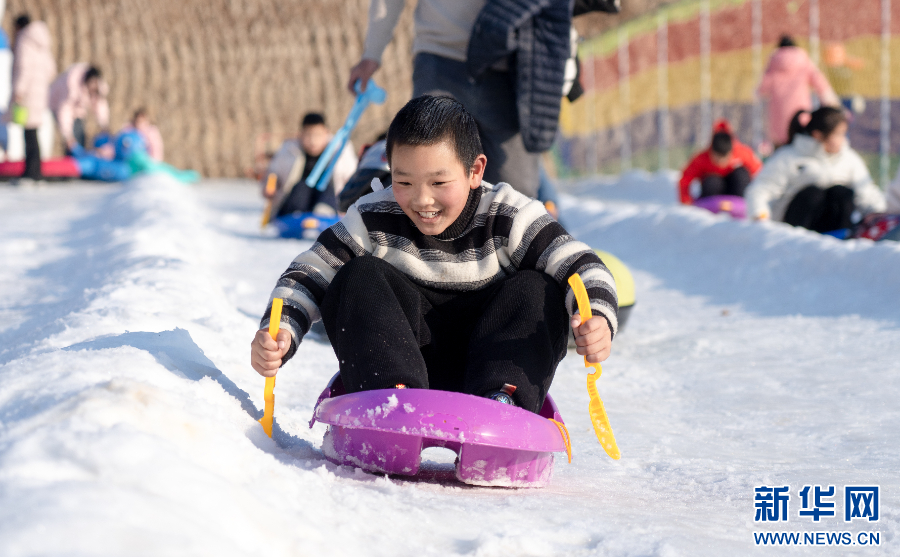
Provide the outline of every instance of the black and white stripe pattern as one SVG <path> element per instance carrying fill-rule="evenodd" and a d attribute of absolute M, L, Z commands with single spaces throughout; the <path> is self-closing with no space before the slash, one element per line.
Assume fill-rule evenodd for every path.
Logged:
<path fill-rule="evenodd" d="M 577 304 L 566 280 L 574 273 L 580 273 L 589 295 L 593 312 L 606 318 L 614 335 L 617 329 L 617 301 L 615 283 L 609 271 L 596 254 L 585 244 L 576 240 L 548 215 L 542 204 L 517 192 L 505 182 L 495 186 L 485 183 L 469 197 L 470 208 L 478 205 L 468 223 L 454 223 L 448 231 L 461 233 L 452 238 L 424 235 L 417 229 L 394 200 L 392 187 L 364 196 L 352 206 L 342 220 L 322 233 L 311 249 L 299 255 L 280 278 L 271 298 L 280 297 L 285 301 L 281 327 L 289 329 L 295 339 L 290 356 L 313 322 L 320 318 L 319 305 L 329 284 L 342 265 L 354 257 L 372 255 L 390 263 L 417 283 L 430 287 L 461 291 L 475 290 L 502 279 L 520 269 L 538 270 L 549 274 L 567 291 L 566 306 L 570 315 L 577 311 Z M 269 309 L 260 326 L 267 328 Z"/>

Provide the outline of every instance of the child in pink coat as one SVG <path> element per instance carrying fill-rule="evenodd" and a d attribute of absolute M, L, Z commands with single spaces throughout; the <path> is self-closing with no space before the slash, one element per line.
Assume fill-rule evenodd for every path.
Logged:
<path fill-rule="evenodd" d="M 776 147 L 788 143 L 788 129 L 791 119 L 799 110 L 812 111 L 811 88 L 816 91 L 822 104 L 826 106 L 840 106 L 840 102 L 831 86 L 825 77 L 802 48 L 798 47 L 791 37 L 783 36 L 779 44 L 779 48 L 772 55 L 757 92 L 759 96 L 769 100 L 768 115 L 768 139 Z"/>

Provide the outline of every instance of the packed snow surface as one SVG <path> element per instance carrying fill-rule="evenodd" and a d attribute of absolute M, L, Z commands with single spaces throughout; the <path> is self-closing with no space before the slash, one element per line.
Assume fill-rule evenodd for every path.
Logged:
<path fill-rule="evenodd" d="M 425 455 L 430 472 L 417 480 L 383 477 L 328 463 L 320 451 L 324 427 L 306 428 L 314 402 L 337 365 L 327 340 L 308 338 L 277 378 L 274 440 L 266 437 L 260 425 L 264 381 L 249 366 L 249 344 L 276 278 L 309 242 L 278 239 L 258 228 L 262 204 L 256 188 L 245 182 L 209 182 L 192 189 L 155 176 L 116 185 L 72 183 L 0 191 L 0 556 L 40 555 L 468 555 L 483 556 L 836 554 L 899 555 L 900 547 L 900 244 L 842 241 L 777 224 L 739 222 L 676 204 L 671 175 L 634 174 L 571 184 L 563 203 L 563 223 L 573 235 L 622 259 L 634 273 L 638 301 L 626 328 L 619 334 L 598 385 L 623 455 L 616 463 L 603 454 L 589 423 L 583 361 L 572 352 L 560 366 L 551 390 L 572 433 L 573 462 L 558 457 L 550 487 L 536 490 L 471 487 L 452 480 L 452 455 L 433 449 Z M 842 516 L 814 522 L 797 516 L 802 485 L 880 485 L 880 521 L 844 523 Z M 781 531 L 881 532 L 879 547 L 757 547 L 752 533 Z M 790 522 L 754 523 L 754 486 L 791 486 Z"/>

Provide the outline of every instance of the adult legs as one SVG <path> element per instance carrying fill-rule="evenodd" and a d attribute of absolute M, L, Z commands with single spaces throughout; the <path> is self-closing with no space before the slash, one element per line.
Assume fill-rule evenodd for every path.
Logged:
<path fill-rule="evenodd" d="M 39 142 L 36 128 L 26 128 L 24 131 L 25 155 L 25 167 L 22 177 L 37 180 L 42 179 L 41 164 L 41 158 Z"/>
<path fill-rule="evenodd" d="M 472 115 L 478 124 L 483 148 L 488 161 L 484 178 L 489 183 L 507 182 L 517 190 L 531 197 L 537 197 L 539 178 L 539 154 L 526 152 L 520 132 L 514 84 L 510 72 L 489 70 L 477 80 L 470 78 L 464 63 L 428 53 L 419 53 L 414 60 L 413 85 L 413 97 L 425 94 L 452 96 L 461 102 Z"/>

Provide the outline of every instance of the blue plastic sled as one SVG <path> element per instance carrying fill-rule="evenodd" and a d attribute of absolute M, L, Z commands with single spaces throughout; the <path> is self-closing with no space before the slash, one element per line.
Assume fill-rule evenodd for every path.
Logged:
<path fill-rule="evenodd" d="M 326 229 L 341 220 L 336 216 L 332 217 L 325 217 L 306 212 L 283 216 L 272 220 L 271 223 L 278 231 L 280 236 L 286 238 L 314 239 Z"/>

